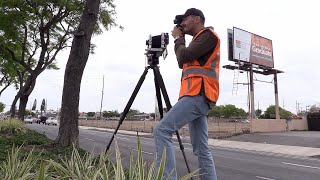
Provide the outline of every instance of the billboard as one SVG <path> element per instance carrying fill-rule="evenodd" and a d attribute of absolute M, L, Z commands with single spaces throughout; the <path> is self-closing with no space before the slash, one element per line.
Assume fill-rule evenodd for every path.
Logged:
<path fill-rule="evenodd" d="M 272 41 L 268 39 L 249 32 L 243 30 L 235 27 L 233 27 L 233 36 L 232 41 L 233 47 L 233 60 L 238 60 L 268 67 L 273 68 L 274 66 Z"/>

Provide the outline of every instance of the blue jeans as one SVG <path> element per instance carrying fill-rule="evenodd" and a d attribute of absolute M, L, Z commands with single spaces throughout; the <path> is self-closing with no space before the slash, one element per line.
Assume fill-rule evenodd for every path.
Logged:
<path fill-rule="evenodd" d="M 166 148 L 166 161 L 164 173 L 164 180 L 170 175 L 170 180 L 177 180 L 175 153 L 175 149 L 172 142 L 172 136 L 175 131 L 178 130 L 187 124 L 189 125 L 189 130 L 191 143 L 193 147 L 193 152 L 198 158 L 200 171 L 199 172 L 201 180 L 217 180 L 216 173 L 213 158 L 210 149 L 208 145 L 208 132 L 207 115 L 210 109 L 208 104 L 203 96 L 185 96 L 178 101 L 163 118 L 158 125 L 154 130 L 154 135 L 156 150 L 156 163 L 157 167 L 159 167 L 162 155 L 164 148 Z"/>

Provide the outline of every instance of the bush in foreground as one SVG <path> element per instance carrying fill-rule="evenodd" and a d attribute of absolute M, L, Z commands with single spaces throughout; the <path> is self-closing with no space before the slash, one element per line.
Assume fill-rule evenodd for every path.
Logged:
<path fill-rule="evenodd" d="M 103 179 L 106 180 L 123 180 L 127 179 L 132 180 L 160 180 L 162 179 L 165 162 L 165 151 L 162 158 L 161 165 L 157 170 L 153 162 L 152 164 L 147 166 L 147 164 L 143 159 L 141 145 L 138 137 L 137 149 L 138 148 L 136 160 L 134 160 L 133 153 L 131 151 L 129 168 L 125 170 L 122 164 L 121 154 L 117 144 L 115 146 L 115 152 L 116 158 L 114 163 L 109 159 L 110 155 L 109 153 L 101 153 L 97 158 L 91 153 L 86 153 L 82 156 L 76 148 L 73 148 L 71 156 L 60 157 L 60 161 L 56 161 L 51 159 L 42 159 L 41 153 L 35 154 L 33 149 L 29 152 L 27 156 L 21 157 L 21 147 L 12 147 L 11 151 L 8 155 L 7 160 L 2 162 L 0 165 L 0 179 L 36 179 L 40 180 L 51 179 L 70 179 L 93 180 Z M 181 178 L 181 180 L 189 179 L 197 173 L 196 171 Z"/>

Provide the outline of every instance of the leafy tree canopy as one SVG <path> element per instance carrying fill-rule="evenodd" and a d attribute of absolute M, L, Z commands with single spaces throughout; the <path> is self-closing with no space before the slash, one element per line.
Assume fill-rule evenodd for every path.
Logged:
<path fill-rule="evenodd" d="M 113 110 L 115 111 L 103 111 L 103 117 L 119 117 L 120 115 L 117 110 Z"/>
<path fill-rule="evenodd" d="M 238 109 L 235 105 L 229 104 L 227 105 L 222 105 L 214 107 L 209 113 L 208 115 L 211 117 L 215 117 L 218 118 L 222 117 L 226 118 L 237 117 L 243 117 L 247 116 L 247 114 L 243 109 L 239 108 Z"/>
<path fill-rule="evenodd" d="M 78 30 L 79 24 L 84 7 L 86 1 L 80 0 L 0 0 L 0 61 L 6 61 L 8 65 L 14 68 L 19 81 L 19 90 L 12 105 L 13 108 L 20 97 L 19 113 L 24 110 L 29 96 L 33 90 L 37 76 L 46 69 L 58 69 L 56 59 L 57 54 L 63 49 L 72 45 L 70 39 L 76 36 L 81 36 L 84 32 L 82 29 Z M 101 2 L 97 19 L 94 29 L 95 34 L 102 33 L 103 28 L 108 30 L 113 26 L 118 26 L 115 22 L 114 18 L 116 13 L 114 4 L 112 0 L 106 0 Z M 87 48 L 93 48 L 93 45 Z M 21 99 L 22 95 L 25 98 Z M 14 110 L 11 115 L 14 115 Z"/>
<path fill-rule="evenodd" d="M 94 117 L 95 116 L 95 112 L 88 112 L 87 115 L 89 117 Z"/>
<path fill-rule="evenodd" d="M 275 105 L 270 105 L 266 110 L 262 116 L 262 118 L 270 119 L 274 119 L 276 118 L 275 111 Z M 283 119 L 288 119 L 286 120 L 292 119 L 292 114 L 291 112 L 284 109 L 280 107 L 279 106 L 279 110 L 280 118 Z"/>

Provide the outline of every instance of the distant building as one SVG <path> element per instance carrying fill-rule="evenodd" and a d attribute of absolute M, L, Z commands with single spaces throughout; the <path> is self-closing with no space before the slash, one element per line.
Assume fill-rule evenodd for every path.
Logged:
<path fill-rule="evenodd" d="M 84 112 L 79 112 L 79 120 L 87 120 L 87 114 Z"/>

